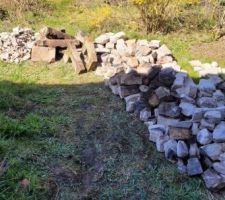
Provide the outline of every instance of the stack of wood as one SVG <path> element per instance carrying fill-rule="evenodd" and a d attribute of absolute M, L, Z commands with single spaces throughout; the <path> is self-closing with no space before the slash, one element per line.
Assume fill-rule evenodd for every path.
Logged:
<path fill-rule="evenodd" d="M 71 61 L 76 73 L 79 74 L 88 71 L 95 70 L 97 63 L 97 58 L 96 53 L 92 39 L 81 32 L 78 33 L 76 37 L 74 37 L 66 33 L 64 29 L 60 30 L 48 27 L 46 27 L 40 30 L 40 39 L 36 41 L 35 45 L 32 49 L 32 53 L 31 58 L 32 61 L 42 61 L 50 63 L 55 62 L 59 53 L 63 53 L 63 59 L 65 63 Z"/>

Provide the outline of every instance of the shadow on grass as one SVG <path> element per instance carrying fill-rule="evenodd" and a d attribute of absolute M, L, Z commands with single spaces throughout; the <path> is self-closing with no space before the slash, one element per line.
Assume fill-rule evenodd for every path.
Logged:
<path fill-rule="evenodd" d="M 201 178 L 191 178 L 177 173 L 176 167 L 165 161 L 164 155 L 157 153 L 154 146 L 149 142 L 147 128 L 133 116 L 124 112 L 124 103 L 104 87 L 103 83 L 95 83 L 76 85 L 54 85 L 20 84 L 5 81 L 1 81 L 0 86 L 0 158 L 6 160 L 6 170 L 0 178 L 0 199 L 155 199 L 203 199 L 207 197 Z M 25 179 L 30 181 L 28 188 L 20 183 Z"/>

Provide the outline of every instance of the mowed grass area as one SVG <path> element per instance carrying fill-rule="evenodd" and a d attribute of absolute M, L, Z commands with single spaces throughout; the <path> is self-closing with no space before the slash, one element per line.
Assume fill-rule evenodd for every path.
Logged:
<path fill-rule="evenodd" d="M 6 162 L 6 170 L 0 178 L 0 199 L 64 199 L 161 199 L 207 199 L 207 193 L 200 178 L 189 178 L 178 173 L 175 166 L 164 160 L 163 154 L 157 153 L 154 146 L 148 140 L 148 132 L 146 127 L 135 117 L 124 112 L 124 103 L 117 97 L 112 95 L 110 91 L 106 89 L 101 78 L 96 77 L 93 72 L 79 76 L 75 76 L 72 66 L 59 63 L 48 65 L 41 63 L 27 63 L 18 65 L 1 63 L 0 70 L 0 107 L 1 111 L 0 120 L 0 158 Z M 20 181 L 28 178 L 30 182 L 28 187 L 21 187 Z"/>
<path fill-rule="evenodd" d="M 114 95 L 104 86 L 103 79 L 98 77 L 92 72 L 77 76 L 71 65 L 60 62 L 52 64 L 26 62 L 18 65 L 0 62 L 0 160 L 5 166 L 0 165 L 4 170 L 0 170 L 0 199 L 14 200 L 35 199 L 58 199 L 62 200 L 91 199 L 111 199 L 172 200 L 225 199 L 220 196 L 216 198 L 206 191 L 203 183 L 199 177 L 191 178 L 178 173 L 175 165 L 166 161 L 163 154 L 157 153 L 153 144 L 148 141 L 148 130 L 136 117 L 125 112 L 125 105 L 123 101 Z M 159 39 L 171 48 L 180 65 L 189 72 L 194 79 L 198 75 L 193 72 L 188 62 L 193 59 L 199 59 L 203 61 L 212 61 L 214 56 L 205 55 L 202 49 L 198 50 L 199 44 L 209 45 L 213 43 L 211 33 L 191 33 L 183 32 L 164 35 L 146 35 L 128 29 L 124 29 L 130 38 L 136 38 Z M 25 20 L 20 19 L 8 22 L 0 22 L 0 31 L 7 31 L 19 24 L 31 27 L 38 31 L 40 27 L 46 25 L 54 27 L 64 27 L 73 35 L 80 27 L 94 37 L 101 32 L 89 30 L 84 21 L 76 22 L 77 11 L 71 10 L 71 0 L 52 0 L 53 8 L 47 16 L 41 13 L 37 17 L 28 12 Z M 222 54 L 217 58 L 221 66 L 225 65 Z M 27 187 L 21 185 L 21 181 L 26 179 L 30 182 Z M 110 31 L 118 31 L 114 26 Z"/>

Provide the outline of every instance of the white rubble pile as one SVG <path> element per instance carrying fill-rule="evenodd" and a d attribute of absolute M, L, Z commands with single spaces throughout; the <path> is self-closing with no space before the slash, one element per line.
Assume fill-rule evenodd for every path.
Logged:
<path fill-rule="evenodd" d="M 138 117 L 145 123 L 148 128 L 150 141 L 155 143 L 157 151 L 164 153 L 166 159 L 176 164 L 179 171 L 190 176 L 196 176 L 201 175 L 207 188 L 213 191 L 217 191 L 225 188 L 225 98 L 224 94 L 221 90 L 221 84 L 223 85 L 225 81 L 223 78 L 215 74 L 204 74 L 205 78 L 200 79 L 198 85 L 193 81 L 186 72 L 181 70 L 174 61 L 171 51 L 159 42 L 149 42 L 145 40 L 132 41 L 125 39 L 125 34 L 121 33 L 115 34 L 109 33 L 101 36 L 96 39 L 96 47 L 102 59 L 102 66 L 97 70 L 97 74 L 104 76 L 106 79 L 106 84 L 112 91 L 116 95 L 125 100 L 126 108 L 127 112 L 132 113 Z M 147 56 L 155 59 L 143 60 Z M 135 48 L 128 47 L 131 42 Z M 171 59 L 163 59 L 169 55 Z M 140 71 L 139 68 L 146 68 Z"/>
<path fill-rule="evenodd" d="M 14 28 L 13 28 L 12 32 L 4 32 L 0 33 L 0 60 L 2 60 L 8 62 L 13 62 L 18 63 L 22 61 L 29 60 L 31 56 L 31 50 L 34 44 L 35 40 L 35 34 L 31 29 L 27 28 L 16 27 Z"/>
<path fill-rule="evenodd" d="M 193 60 L 189 62 L 193 68 L 194 70 L 194 71 L 198 72 L 201 77 L 203 77 L 210 74 L 213 75 L 217 75 L 223 73 L 224 75 L 225 71 L 225 68 L 221 68 L 218 63 L 214 61 L 211 63 L 202 63 L 198 60 Z"/>
<path fill-rule="evenodd" d="M 158 40 L 153 40 L 149 41 L 145 40 L 127 39 L 124 32 L 120 32 L 118 33 L 106 33 L 101 35 L 95 39 L 95 46 L 98 57 L 101 64 L 97 69 L 96 72 L 97 75 L 104 76 L 105 78 L 109 78 L 117 73 L 122 71 L 126 71 L 135 70 L 143 74 L 148 73 L 148 69 L 153 65 L 161 65 L 164 67 L 173 66 L 176 70 L 180 71 L 180 67 L 177 64 L 169 48 Z"/>

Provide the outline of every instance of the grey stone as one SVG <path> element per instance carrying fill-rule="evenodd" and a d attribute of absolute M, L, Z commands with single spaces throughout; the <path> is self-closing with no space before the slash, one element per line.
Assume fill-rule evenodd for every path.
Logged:
<path fill-rule="evenodd" d="M 189 149 L 189 157 L 198 157 L 199 158 L 200 157 L 200 153 L 198 147 L 196 143 L 191 143 Z"/>
<path fill-rule="evenodd" d="M 139 88 L 135 85 L 131 85 L 129 86 L 119 86 L 119 92 L 120 98 L 123 98 L 129 96 L 133 94 L 138 94 L 139 92 Z"/>
<path fill-rule="evenodd" d="M 135 105 L 135 101 L 128 101 L 126 104 L 126 112 L 132 113 L 133 111 L 134 113 Z"/>
<path fill-rule="evenodd" d="M 222 144 L 214 143 L 213 144 L 209 144 L 201 147 L 200 148 L 201 155 L 202 154 L 206 156 L 215 161 L 216 160 L 218 160 L 220 155 L 221 154 L 223 149 L 223 145 Z"/>
<path fill-rule="evenodd" d="M 183 86 L 183 87 L 176 89 L 176 92 L 177 96 L 181 98 L 181 97 L 186 95 L 187 96 L 191 97 L 192 98 L 196 98 L 197 93 L 198 89 L 196 85 L 191 78 L 187 77 L 189 78 L 186 78 L 185 82 Z"/>
<path fill-rule="evenodd" d="M 217 101 L 225 101 L 225 97 L 223 93 L 219 90 L 216 90 L 213 94 L 213 98 Z"/>
<path fill-rule="evenodd" d="M 178 158 L 177 164 L 177 168 L 180 173 L 185 174 L 187 173 L 187 167 L 184 163 L 183 160 Z"/>
<path fill-rule="evenodd" d="M 218 75 L 212 74 L 208 74 L 207 76 L 211 82 L 214 82 L 212 83 L 216 86 L 221 83 L 223 82 L 223 78 L 222 80 Z"/>
<path fill-rule="evenodd" d="M 158 40 L 151 40 L 148 45 L 150 48 L 155 49 L 159 48 L 160 46 L 160 41 Z"/>
<path fill-rule="evenodd" d="M 152 125 L 148 127 L 149 133 L 149 140 L 153 142 L 156 142 L 158 137 L 163 136 L 165 132 L 165 126 L 161 125 Z"/>
<path fill-rule="evenodd" d="M 169 117 L 176 118 L 180 116 L 181 112 L 181 111 L 179 107 L 175 102 L 171 102 L 167 103 L 168 102 L 164 102 L 160 104 L 158 108 L 159 110 L 159 114 L 164 116 Z"/>
<path fill-rule="evenodd" d="M 175 90 L 179 88 L 183 87 L 185 80 L 187 76 L 187 74 L 182 72 L 178 72 L 180 73 L 177 73 L 175 77 L 176 77 L 172 86 L 172 90 Z"/>
<path fill-rule="evenodd" d="M 215 85 L 212 80 L 208 79 L 200 79 L 198 87 L 200 91 L 203 91 L 209 93 L 213 93 L 216 89 Z"/>
<path fill-rule="evenodd" d="M 165 45 L 162 45 L 157 51 L 156 49 L 157 54 L 157 58 L 159 59 L 163 57 L 168 55 L 172 55 L 172 53 L 169 48 Z"/>
<path fill-rule="evenodd" d="M 151 118 L 150 120 L 149 118 L 149 121 L 143 123 L 148 127 L 156 124 L 156 119 L 155 118 Z"/>
<path fill-rule="evenodd" d="M 199 123 L 193 123 L 192 128 L 192 133 L 193 135 L 197 135 L 200 130 L 199 127 Z"/>
<path fill-rule="evenodd" d="M 216 162 L 212 164 L 214 165 L 213 166 L 214 170 L 220 174 L 221 174 L 225 175 L 225 163 L 223 162 Z"/>
<path fill-rule="evenodd" d="M 221 112 L 217 111 L 207 111 L 204 115 L 205 120 L 210 123 L 216 124 L 220 122 L 222 119 L 222 117 Z"/>
<path fill-rule="evenodd" d="M 128 96 L 124 98 L 125 102 L 127 103 L 131 101 L 134 101 L 135 102 L 140 100 L 141 95 L 142 94 L 139 93 L 135 94 Z"/>
<path fill-rule="evenodd" d="M 213 108 L 217 107 L 217 103 L 214 98 L 210 97 L 200 97 L 197 101 L 198 106 L 202 108 Z"/>
<path fill-rule="evenodd" d="M 141 85 L 142 83 L 142 77 L 134 71 L 129 72 L 131 73 L 125 73 L 120 76 L 120 85 Z"/>
<path fill-rule="evenodd" d="M 140 85 L 139 90 L 144 93 L 148 92 L 149 90 L 149 86 L 144 85 Z"/>
<path fill-rule="evenodd" d="M 159 74 L 159 81 L 164 85 L 169 87 L 172 86 L 173 83 L 175 79 L 175 71 L 171 68 L 164 68 L 166 69 L 162 69 Z"/>
<path fill-rule="evenodd" d="M 223 119 L 225 116 L 224 117 L 225 113 L 225 108 L 223 105 L 222 107 L 210 108 L 196 108 L 195 112 L 193 113 L 192 120 L 194 122 L 199 122 L 203 119 L 204 115 L 207 111 L 217 111 L 221 112 Z"/>
<path fill-rule="evenodd" d="M 150 50 L 152 49 L 147 46 L 141 46 L 137 45 L 136 50 L 136 56 L 146 56 L 150 54 L 152 50 Z"/>
<path fill-rule="evenodd" d="M 185 94 L 180 96 L 181 102 L 182 103 L 188 103 L 195 104 L 195 99 L 194 99 L 190 97 Z"/>
<path fill-rule="evenodd" d="M 199 144 L 204 145 L 210 144 L 212 141 L 212 134 L 206 129 L 202 129 L 197 135 L 197 140 Z"/>
<path fill-rule="evenodd" d="M 149 120 L 151 116 L 151 111 L 148 109 L 147 108 L 143 109 L 140 113 L 140 120 L 145 122 Z"/>
<path fill-rule="evenodd" d="M 161 86 L 155 90 L 155 93 L 160 100 L 166 97 L 169 97 L 170 95 L 170 90 L 164 87 Z"/>
<path fill-rule="evenodd" d="M 164 151 L 164 147 L 165 141 L 166 143 L 169 139 L 169 136 L 165 135 L 163 135 L 159 136 L 156 140 L 156 145 L 157 151 L 161 152 L 162 154 Z"/>
<path fill-rule="evenodd" d="M 191 176 L 199 175 L 203 173 L 203 170 L 200 162 L 198 158 L 190 158 L 189 160 L 188 158 L 187 169 L 188 175 Z"/>
<path fill-rule="evenodd" d="M 191 117 L 195 111 L 196 107 L 194 104 L 183 102 L 181 102 L 179 106 L 181 109 L 181 113 L 186 116 L 189 117 Z"/>
<path fill-rule="evenodd" d="M 221 123 L 217 125 L 213 132 L 213 140 L 216 142 L 225 142 L 225 122 L 221 122 Z"/>
<path fill-rule="evenodd" d="M 149 42 L 146 40 L 144 39 L 140 40 L 140 39 L 137 41 L 137 45 L 142 46 L 147 46 L 148 47 L 149 46 Z"/>
<path fill-rule="evenodd" d="M 183 141 L 178 141 L 177 148 L 177 156 L 181 158 L 183 158 L 187 157 L 189 152 L 188 149 L 188 148 L 185 142 Z"/>
<path fill-rule="evenodd" d="M 105 47 L 108 49 L 114 49 L 115 46 L 114 43 L 108 42 Z"/>
<path fill-rule="evenodd" d="M 200 125 L 200 129 L 204 129 L 205 128 L 211 131 L 213 131 L 215 127 L 215 124 L 213 123 L 211 123 L 207 121 L 204 119 L 202 119 Z"/>
<path fill-rule="evenodd" d="M 110 40 L 110 35 L 108 34 L 105 34 L 101 35 L 95 39 L 95 43 L 104 45 L 105 44 L 109 42 Z"/>
<path fill-rule="evenodd" d="M 225 160 L 225 153 L 221 153 L 223 154 L 220 154 L 219 159 L 220 161 L 224 162 Z"/>
<path fill-rule="evenodd" d="M 214 170 L 210 169 L 206 170 L 203 174 L 202 177 L 204 181 L 206 186 L 209 190 L 216 191 L 217 191 L 225 187 L 225 182 L 224 182 L 222 177 L 217 174 Z"/>
<path fill-rule="evenodd" d="M 157 64 L 166 64 L 171 63 L 175 60 L 174 59 L 172 56 L 163 56 L 165 57 L 161 57 L 161 58 L 157 60 Z"/>
<path fill-rule="evenodd" d="M 125 39 L 126 36 L 124 32 L 119 32 L 110 36 L 110 41 L 111 43 L 115 43 L 120 39 Z"/>
<path fill-rule="evenodd" d="M 166 159 L 172 162 L 176 162 L 177 156 L 177 144 L 176 140 L 171 139 L 169 140 L 168 141 L 164 143 L 164 147 L 165 155 Z"/>

